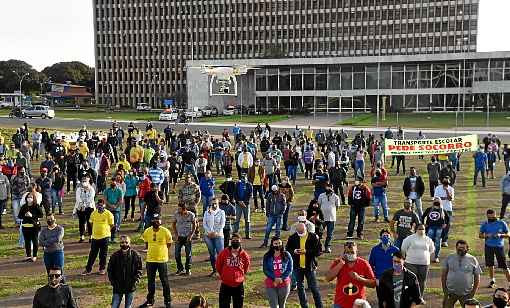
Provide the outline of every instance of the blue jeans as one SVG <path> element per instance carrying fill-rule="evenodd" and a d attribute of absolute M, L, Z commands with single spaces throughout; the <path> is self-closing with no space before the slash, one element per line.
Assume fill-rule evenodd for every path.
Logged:
<path fill-rule="evenodd" d="M 54 189 L 51 189 L 51 198 L 52 202 L 51 206 L 52 208 L 52 212 L 56 212 L 55 211 L 58 205 L 59 211 L 60 212 L 62 212 L 62 207 L 63 205 L 62 198 L 59 191 Z"/>
<path fill-rule="evenodd" d="M 326 228 L 327 234 L 326 232 L 325 247 L 326 248 L 330 247 L 330 245 L 333 235 L 335 224 L 335 222 L 333 221 L 325 221 L 324 224 Z"/>
<path fill-rule="evenodd" d="M 123 297 L 125 297 L 125 308 L 131 308 L 134 297 L 134 292 L 130 292 L 132 293 L 122 294 L 113 293 L 112 300 L 112 308 L 119 308 Z"/>
<path fill-rule="evenodd" d="M 258 200 L 260 197 L 260 209 L 264 210 L 265 206 L 264 205 L 265 194 L 263 185 L 253 185 L 253 197 L 255 209 L 258 209 Z"/>
<path fill-rule="evenodd" d="M 358 174 L 359 175 L 363 178 L 364 178 L 364 160 L 355 160 L 354 168 L 355 172 L 355 178 Z"/>
<path fill-rule="evenodd" d="M 241 217 L 243 217 L 245 222 L 245 237 L 249 237 L 251 233 L 250 224 L 250 209 L 249 204 L 244 204 L 247 206 L 243 207 L 241 207 L 238 203 L 236 206 L 236 219 L 234 223 L 233 224 L 233 233 L 235 233 L 239 232 L 240 224 Z"/>
<path fill-rule="evenodd" d="M 279 237 L 280 235 L 281 228 L 283 217 L 283 215 L 268 215 L 267 218 L 266 228 L 265 231 L 264 244 L 268 244 L 269 236 L 271 232 L 273 226 L 277 226 L 275 228 L 275 235 Z"/>
<path fill-rule="evenodd" d="M 290 164 L 292 165 L 288 165 L 287 171 L 287 175 L 289 178 L 289 180 L 295 182 L 297 174 L 297 167 L 298 166 Z"/>
<path fill-rule="evenodd" d="M 307 298 L 304 287 L 304 279 L 306 278 L 309 288 L 313 296 L 316 308 L 323 308 L 322 303 L 321 296 L 316 279 L 316 275 L 315 271 L 309 269 L 295 268 L 294 273 L 296 278 L 298 293 L 300 304 L 302 308 L 307 308 L 308 306 Z"/>
<path fill-rule="evenodd" d="M 12 210 L 13 220 L 15 224 L 20 224 L 21 222 L 21 221 L 18 217 L 19 212 L 21 207 L 20 205 L 21 197 L 19 198 L 13 198 L 12 200 L 12 204 L 13 212 Z"/>
<path fill-rule="evenodd" d="M 441 245 L 441 240 L 442 230 L 441 226 L 430 226 L 427 232 L 427 236 L 434 242 L 435 250 L 435 258 L 438 258 L 440 253 Z"/>
<path fill-rule="evenodd" d="M 292 205 L 291 203 L 287 203 L 287 206 L 285 211 L 283 215 L 283 219 L 282 228 L 283 230 L 287 230 L 289 229 L 288 224 L 288 216 L 290 211 L 292 207 Z"/>
<path fill-rule="evenodd" d="M 181 251 L 184 246 L 185 249 L 185 259 L 186 257 L 185 268 L 186 270 L 190 270 L 192 257 L 192 242 L 188 241 L 186 237 L 178 237 L 178 238 L 175 244 L 175 256 L 177 268 L 177 270 L 184 270 L 181 259 Z"/>
<path fill-rule="evenodd" d="M 112 213 L 114 217 L 114 227 L 111 233 L 111 236 L 112 242 L 115 238 L 115 233 L 120 230 L 121 218 L 121 211 L 119 210 L 117 211 L 113 211 Z"/>
<path fill-rule="evenodd" d="M 203 212 L 202 214 L 206 213 L 205 212 L 208 208 L 211 203 L 211 201 L 214 196 L 215 195 L 210 196 L 206 196 L 202 194 L 201 197 L 201 198 L 203 205 Z"/>
<path fill-rule="evenodd" d="M 208 238 L 207 233 L 204 238 L 206 244 L 208 249 L 210 262 L 212 267 L 213 271 L 216 271 L 215 267 L 216 259 L 217 255 L 224 249 L 224 241 L 223 237 Z"/>
<path fill-rule="evenodd" d="M 372 203 L 373 203 L 374 211 L 374 218 L 378 218 L 380 213 L 379 206 L 379 205 L 382 207 L 383 211 L 383 215 L 385 219 L 388 219 L 389 213 L 389 211 L 387 203 L 387 199 L 386 194 L 381 195 L 383 196 L 373 196 Z"/>
<path fill-rule="evenodd" d="M 56 267 L 54 266 L 61 268 L 63 271 L 64 265 L 64 251 L 62 250 L 57 250 L 59 251 L 49 252 L 44 252 L 43 258 L 44 260 L 45 267 L 48 272 L 51 267 Z"/>

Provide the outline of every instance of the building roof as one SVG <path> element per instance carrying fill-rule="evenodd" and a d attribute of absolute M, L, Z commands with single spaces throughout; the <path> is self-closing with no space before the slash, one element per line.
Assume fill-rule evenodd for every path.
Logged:
<path fill-rule="evenodd" d="M 93 94 L 87 91 L 87 88 L 83 86 L 68 84 L 60 84 L 52 83 L 52 87 L 51 91 L 47 93 L 47 96 L 55 98 L 82 98 L 93 97 Z"/>

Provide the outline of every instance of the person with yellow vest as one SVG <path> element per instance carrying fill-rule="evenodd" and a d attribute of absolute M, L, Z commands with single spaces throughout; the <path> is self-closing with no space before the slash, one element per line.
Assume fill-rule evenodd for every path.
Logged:
<path fill-rule="evenodd" d="M 253 166 L 253 157 L 251 153 L 248 150 L 246 146 L 243 147 L 243 152 L 238 155 L 238 159 L 237 162 L 240 168 L 240 173 L 243 174 L 248 174 L 249 169 Z"/>

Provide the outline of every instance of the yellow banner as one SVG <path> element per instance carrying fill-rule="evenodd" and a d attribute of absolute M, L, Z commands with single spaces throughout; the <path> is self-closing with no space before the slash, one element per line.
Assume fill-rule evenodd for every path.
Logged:
<path fill-rule="evenodd" d="M 464 135 L 466 136 L 448 137 L 449 138 L 403 140 L 387 139 L 384 141 L 385 147 L 385 156 L 398 155 L 424 155 L 445 154 L 455 152 L 460 153 L 476 151 L 478 147 L 478 139 L 477 135 Z"/>

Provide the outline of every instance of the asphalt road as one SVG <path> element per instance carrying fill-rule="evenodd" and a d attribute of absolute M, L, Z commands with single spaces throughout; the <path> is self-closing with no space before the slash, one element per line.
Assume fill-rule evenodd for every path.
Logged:
<path fill-rule="evenodd" d="M 44 127 L 48 129 L 74 129 L 78 130 L 86 125 L 89 130 L 100 130 L 104 131 L 110 128 L 113 121 L 104 119 L 92 120 L 70 119 L 61 119 L 57 118 L 51 119 L 11 119 L 7 117 L 0 117 L 0 127 L 7 127 L 12 128 L 21 127 L 25 121 L 32 127 Z M 424 129 L 423 132 L 427 137 L 446 137 L 469 134 L 477 134 L 484 137 L 489 132 L 494 133 L 504 140 L 510 141 L 510 129 L 500 129 L 497 131 L 485 128 L 457 128 L 459 129 L 452 128 L 450 129 Z M 199 123 L 176 124 L 169 122 L 153 121 L 152 124 L 159 130 L 163 130 L 168 124 L 180 130 L 187 125 L 191 131 L 200 130 L 206 130 L 212 134 L 221 134 L 224 129 L 228 129 L 230 133 L 233 125 L 224 123 Z M 314 126 L 314 122 L 312 116 L 308 121 L 304 118 L 294 125 L 285 124 L 287 125 L 270 124 L 273 130 L 282 132 L 287 130 L 290 134 L 296 124 L 304 129 L 309 125 L 316 130 L 320 128 L 329 130 L 329 126 Z M 377 134 L 381 133 L 387 128 L 383 127 L 377 128 L 373 127 L 369 128 L 355 128 L 350 127 L 330 126 L 334 129 L 338 130 L 342 128 L 350 135 L 358 132 L 362 129 L 367 133 L 370 132 Z M 404 128 L 406 135 L 406 139 L 411 139 L 417 136 L 419 129 L 408 129 Z M 144 129 L 146 121 L 133 121 L 138 128 Z M 240 124 L 242 128 L 250 129 L 256 126 L 255 124 Z M 117 121 L 125 129 L 130 121 Z M 77 117 L 79 116 L 79 112 L 77 112 Z"/>

